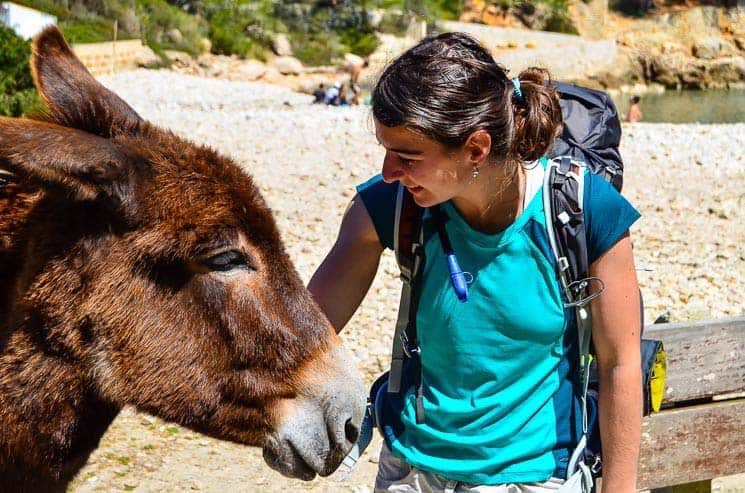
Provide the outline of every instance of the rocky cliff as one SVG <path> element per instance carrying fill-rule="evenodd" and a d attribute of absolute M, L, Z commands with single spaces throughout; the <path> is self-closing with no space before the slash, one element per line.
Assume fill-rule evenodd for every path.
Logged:
<path fill-rule="evenodd" d="M 691 5 L 675 0 L 658 0 L 649 2 L 647 14 L 640 16 L 626 16 L 615 10 L 609 10 L 607 0 L 571 0 L 567 9 L 570 22 L 582 39 L 564 50 L 567 56 L 557 73 L 566 78 L 567 71 L 575 81 L 601 88 L 618 88 L 624 86 L 658 84 L 667 88 L 705 89 L 712 88 L 745 88 L 745 5 L 736 6 Z M 484 0 L 469 0 L 460 20 L 493 26 L 515 28 L 544 28 L 550 14 L 537 7 L 529 16 L 524 11 L 524 7 L 500 7 Z M 495 53 L 509 61 L 523 57 L 539 60 L 543 55 L 524 50 L 519 53 L 502 50 Z M 599 41 L 614 41 L 617 48 L 611 57 L 607 45 Z M 580 62 L 569 62 L 579 56 Z"/>

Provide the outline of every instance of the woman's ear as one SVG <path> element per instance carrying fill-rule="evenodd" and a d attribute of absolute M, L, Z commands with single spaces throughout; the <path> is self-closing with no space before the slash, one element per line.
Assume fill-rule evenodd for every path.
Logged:
<path fill-rule="evenodd" d="M 490 154 L 492 142 L 491 135 L 484 129 L 474 131 L 470 134 L 464 145 L 464 147 L 467 153 L 467 158 L 472 166 L 481 167 L 484 162 Z"/>

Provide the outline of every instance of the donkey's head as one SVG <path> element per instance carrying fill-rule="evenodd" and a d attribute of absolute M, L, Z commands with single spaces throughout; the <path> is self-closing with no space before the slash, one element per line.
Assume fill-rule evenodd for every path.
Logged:
<path fill-rule="evenodd" d="M 39 199 L 29 214 L 25 244 L 12 283 L 11 329 L 37 333 L 32 340 L 44 350 L 72 362 L 100 398 L 121 407 L 127 404 L 216 437 L 262 447 L 268 464 L 282 473 L 307 479 L 332 472 L 356 438 L 363 411 L 362 386 L 329 323 L 303 286 L 283 246 L 271 213 L 253 182 L 234 162 L 207 148 L 190 143 L 141 119 L 125 102 L 94 80 L 73 54 L 56 28 L 48 28 L 35 40 L 32 65 L 38 89 L 49 113 L 49 122 L 0 119 L 0 166 L 39 187 Z"/>

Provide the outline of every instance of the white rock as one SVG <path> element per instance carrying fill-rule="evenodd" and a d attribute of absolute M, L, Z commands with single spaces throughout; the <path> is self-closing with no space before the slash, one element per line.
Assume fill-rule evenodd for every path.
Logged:
<path fill-rule="evenodd" d="M 291 56 L 280 56 L 275 58 L 270 62 L 272 66 L 278 70 L 281 74 L 285 75 L 289 74 L 294 75 L 300 74 L 303 70 L 303 65 L 298 59 Z"/>

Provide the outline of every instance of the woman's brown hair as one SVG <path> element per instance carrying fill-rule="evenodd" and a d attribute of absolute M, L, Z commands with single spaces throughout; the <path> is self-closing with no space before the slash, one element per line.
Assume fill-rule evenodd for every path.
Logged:
<path fill-rule="evenodd" d="M 516 86 L 507 76 L 506 72 L 476 40 L 464 33 L 445 33 L 422 41 L 397 58 L 385 69 L 374 88 L 372 96 L 373 114 L 377 121 L 388 127 L 403 125 L 414 129 L 432 139 L 450 147 L 460 147 L 472 132 L 483 129 L 488 131 L 492 139 L 492 154 L 500 161 L 534 161 L 547 152 L 562 126 L 562 117 L 558 94 L 546 69 L 528 68 L 519 74 L 519 92 L 515 90 Z"/>

